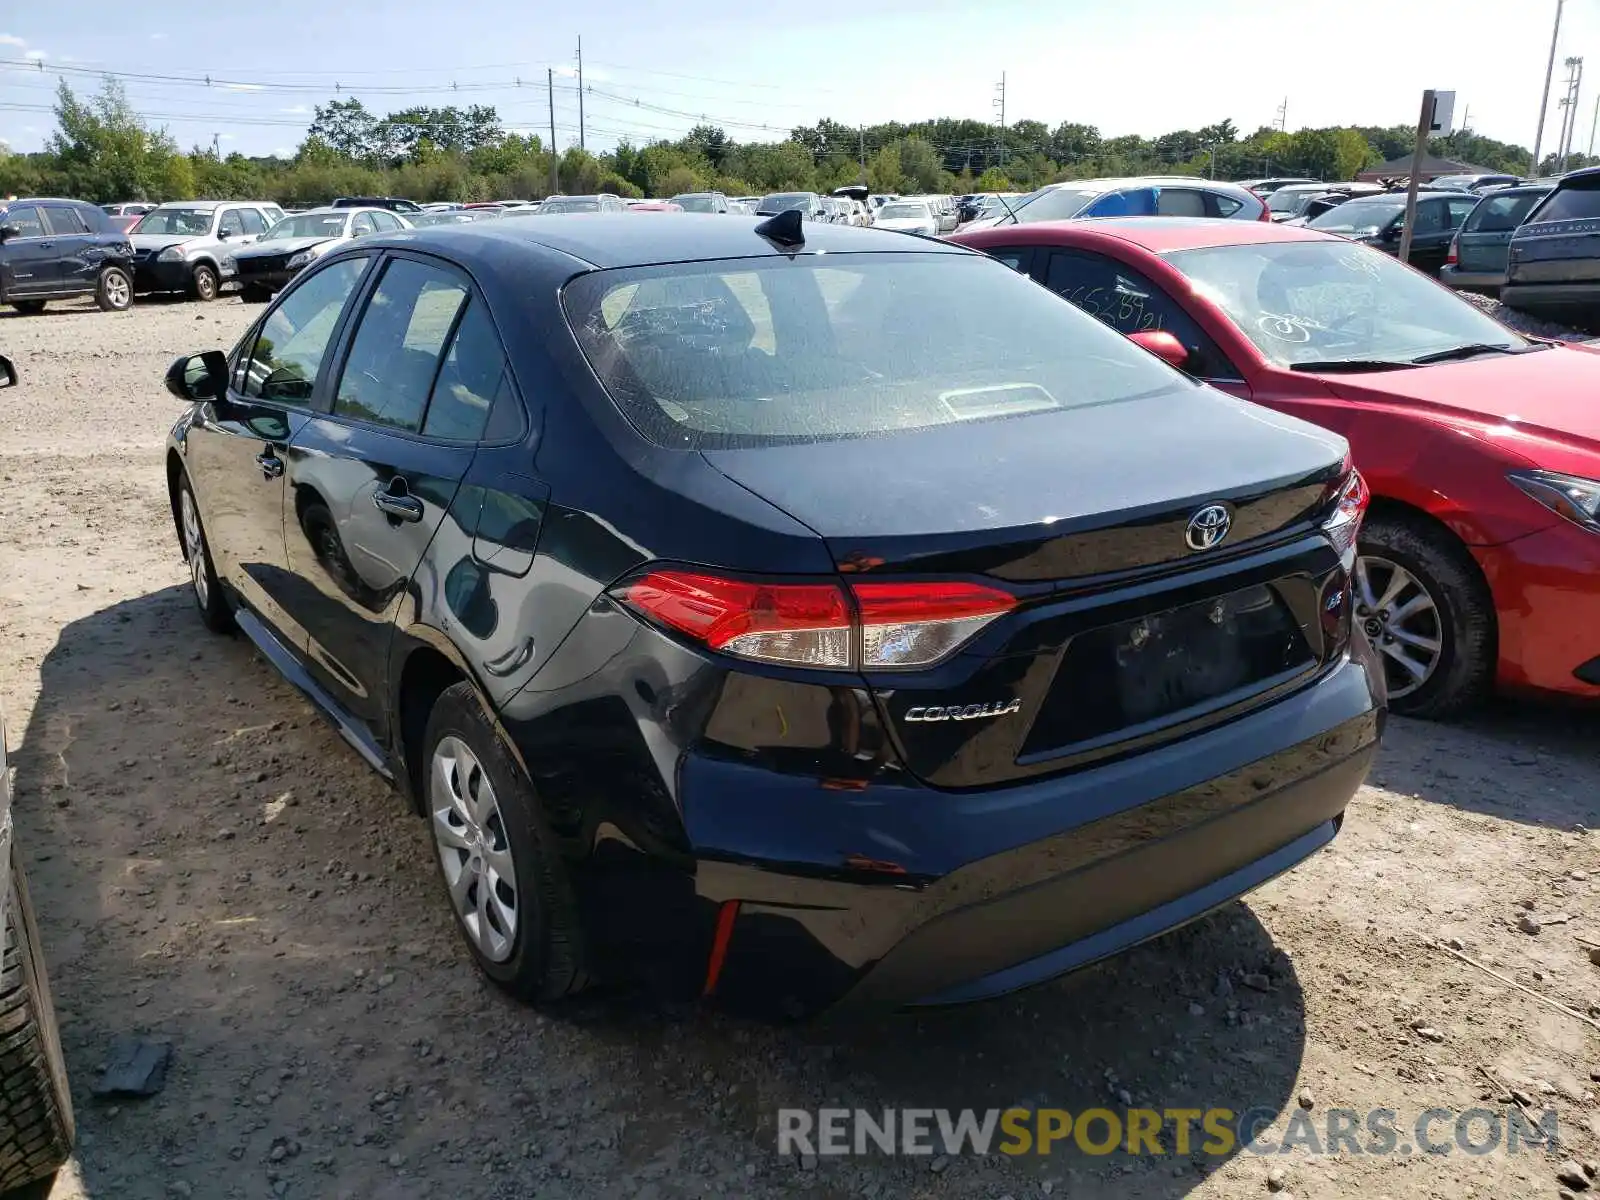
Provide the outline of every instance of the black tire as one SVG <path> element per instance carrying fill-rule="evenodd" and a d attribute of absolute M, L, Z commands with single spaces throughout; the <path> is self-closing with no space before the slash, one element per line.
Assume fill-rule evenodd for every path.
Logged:
<path fill-rule="evenodd" d="M 266 303 L 270 301 L 273 294 L 271 289 L 253 285 L 243 285 L 240 292 L 242 300 L 247 303 Z"/>
<path fill-rule="evenodd" d="M 1392 562 L 1409 572 L 1429 594 L 1437 609 L 1438 653 L 1430 675 L 1410 693 L 1389 699 L 1391 710 L 1399 714 L 1431 720 L 1459 715 L 1483 701 L 1492 689 L 1497 661 L 1497 619 L 1491 593 L 1477 565 L 1466 550 L 1448 531 L 1422 518 L 1384 513 L 1369 517 L 1360 532 L 1359 555 Z M 1373 639 L 1387 670 L 1393 669 L 1379 637 Z"/>
<path fill-rule="evenodd" d="M 118 312 L 125 311 L 131 307 L 133 300 L 133 281 L 127 272 L 119 267 L 112 266 L 102 269 L 97 282 L 95 300 L 98 307 L 104 311 Z"/>
<path fill-rule="evenodd" d="M 218 294 L 220 285 L 216 269 L 207 263 L 200 263 L 195 266 L 191 275 L 189 290 L 191 298 L 203 302 L 213 301 Z"/>
<path fill-rule="evenodd" d="M 12 302 L 12 307 L 24 315 L 38 315 L 44 312 L 47 301 L 40 299 L 31 299 L 29 300 L 21 300 Z"/>
<path fill-rule="evenodd" d="M 22 867 L 13 853 L 11 886 L 7 904 L 3 964 L 0 968 L 0 1193 L 11 1195 L 16 1189 L 51 1178 L 70 1156 L 75 1136 L 75 1125 L 65 1065 L 34 913 Z"/>
<path fill-rule="evenodd" d="M 419 772 L 422 805 L 432 832 L 437 804 L 430 792 L 434 751 L 446 737 L 454 737 L 467 745 L 491 784 L 517 878 L 517 926 L 508 957 L 498 962 L 485 955 L 468 932 L 449 894 L 449 883 L 437 847 L 434 856 L 448 902 L 462 936 L 480 970 L 497 986 L 523 1001 L 549 1005 L 576 994 L 589 984 L 576 904 L 567 875 L 531 784 L 504 746 L 486 717 L 470 683 L 458 683 L 442 692 L 430 714 L 422 744 Z"/>
<path fill-rule="evenodd" d="M 235 627 L 231 607 L 221 586 L 209 548 L 209 543 L 189 479 L 186 474 L 180 476 L 179 489 L 178 523 L 181 549 L 191 571 L 191 591 L 203 624 L 210 631 L 220 634 L 231 633 Z M 193 530 L 189 525 L 189 508 L 193 513 Z"/>

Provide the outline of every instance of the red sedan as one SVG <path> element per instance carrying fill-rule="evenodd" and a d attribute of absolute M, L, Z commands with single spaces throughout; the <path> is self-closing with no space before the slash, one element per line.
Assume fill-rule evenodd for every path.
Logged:
<path fill-rule="evenodd" d="M 1440 285 L 1376 250 L 1315 231 L 1251 222 L 1134 218 L 1002 226 L 952 237 L 1001 259 L 1213 387 L 1334 429 L 1347 437 L 1374 496 L 1359 545 L 1357 611 L 1370 638 L 1383 652 L 1394 710 L 1440 717 L 1467 707 L 1496 686 L 1600 700 L 1600 352 L 1519 336 Z"/>

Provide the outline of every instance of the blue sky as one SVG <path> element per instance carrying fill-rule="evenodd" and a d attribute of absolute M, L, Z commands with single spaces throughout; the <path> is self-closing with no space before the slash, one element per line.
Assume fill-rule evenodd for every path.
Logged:
<path fill-rule="evenodd" d="M 740 140 L 769 139 L 826 115 L 850 123 L 950 115 L 992 121 L 995 84 L 1007 73 L 1009 118 L 1094 123 L 1105 135 L 1155 134 L 1230 118 L 1245 131 L 1270 122 L 1287 96 L 1289 126 L 1410 123 L 1422 87 L 1454 88 L 1479 133 L 1531 144 L 1556 0 L 1536 0 L 1511 10 L 1500 0 L 1400 3 L 1389 0 L 1330 0 L 1317 4 L 1077 0 L 846 0 L 729 0 L 669 6 L 646 0 L 600 0 L 555 6 L 493 0 L 456 5 L 426 0 L 277 0 L 246 20 L 244 8 L 197 0 L 165 0 L 160 4 L 77 5 L 21 4 L 0 10 L 0 59 L 25 65 L 0 67 L 0 138 L 16 150 L 38 149 L 54 125 L 49 107 L 60 68 L 81 92 L 98 86 L 89 69 L 228 80 L 208 87 L 157 79 L 125 81 L 134 104 L 188 147 L 219 136 L 223 153 L 289 151 L 300 142 L 312 106 L 338 94 L 359 96 L 379 113 L 415 104 L 494 103 L 508 126 L 548 133 L 544 70 L 558 69 L 557 140 L 563 146 L 577 141 L 577 100 L 570 74 L 577 37 L 584 39 L 590 148 L 679 134 L 696 121 L 633 105 L 632 101 L 705 116 Z M 1566 5 L 1560 56 L 1592 54 L 1593 84 L 1600 87 L 1600 4 L 1577 0 Z M 1580 101 L 1576 148 L 1588 145 L 1596 91 L 1589 85 Z M 1552 100 L 1544 145 L 1551 147 L 1561 116 Z"/>

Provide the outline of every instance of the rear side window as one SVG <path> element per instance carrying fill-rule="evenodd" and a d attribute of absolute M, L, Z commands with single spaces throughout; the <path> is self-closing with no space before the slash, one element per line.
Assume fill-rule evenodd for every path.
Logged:
<path fill-rule="evenodd" d="M 1162 187 L 1157 194 L 1157 215 L 1170 216 L 1203 217 L 1207 215 L 1204 194 L 1191 189 Z"/>
<path fill-rule="evenodd" d="M 1519 226 L 1537 201 L 1543 197 L 1539 192 L 1509 195 L 1498 195 L 1485 198 L 1479 202 L 1462 226 L 1463 232 L 1499 233 L 1512 231 Z"/>
<path fill-rule="evenodd" d="M 434 386 L 422 430 L 425 435 L 453 441 L 501 440 L 518 432 L 520 424 L 499 339 L 481 301 L 471 301 L 462 318 Z"/>
<path fill-rule="evenodd" d="M 1446 203 L 1450 228 L 1458 228 L 1477 205 L 1477 200 L 1471 196 L 1465 196 L 1460 199 L 1448 199 Z"/>
<path fill-rule="evenodd" d="M 974 420 L 1014 418 L 1187 388 L 1181 376 L 1103 326 L 987 257 L 949 254 L 876 253 L 812 258 L 723 261 L 590 272 L 570 282 L 562 294 L 566 313 L 585 355 L 610 396 L 643 434 L 664 447 L 705 449 L 787 444 L 889 434 Z"/>
<path fill-rule="evenodd" d="M 1600 217 L 1600 186 L 1583 187 L 1558 187 L 1549 197 L 1546 203 L 1531 216 L 1534 222 L 1546 222 L 1591 219 Z"/>
<path fill-rule="evenodd" d="M 244 231 L 248 235 L 258 235 L 266 231 L 266 223 L 260 211 L 252 208 L 237 209 Z"/>
<path fill-rule="evenodd" d="M 40 209 L 49 233 L 60 236 L 81 234 L 88 231 L 83 219 L 74 208 L 66 206 L 44 206 Z"/>
<path fill-rule="evenodd" d="M 464 283 L 451 273 L 412 260 L 392 260 L 363 311 L 342 372 L 334 406 L 334 414 L 412 432 L 418 432 L 443 352 L 468 291 Z"/>
<path fill-rule="evenodd" d="M 15 237 L 45 237 L 46 231 L 39 208 L 29 205 L 10 207 L 0 215 L 0 222 L 16 230 Z"/>
<path fill-rule="evenodd" d="M 1239 212 L 1244 206 L 1244 201 L 1238 198 L 1218 193 L 1206 193 L 1205 198 L 1207 209 L 1206 215 L 1221 218 L 1228 218 Z"/>

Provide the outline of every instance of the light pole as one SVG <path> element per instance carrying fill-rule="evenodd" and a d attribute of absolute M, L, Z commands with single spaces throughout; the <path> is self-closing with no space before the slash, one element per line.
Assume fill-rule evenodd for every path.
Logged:
<path fill-rule="evenodd" d="M 1539 174 L 1540 152 L 1549 93 L 1552 81 L 1562 12 L 1564 0 L 1557 0 L 1555 17 L 1544 85 L 1541 95 L 1541 102 L 1533 149 L 1533 158 L 1530 174 L 1535 177 Z"/>

